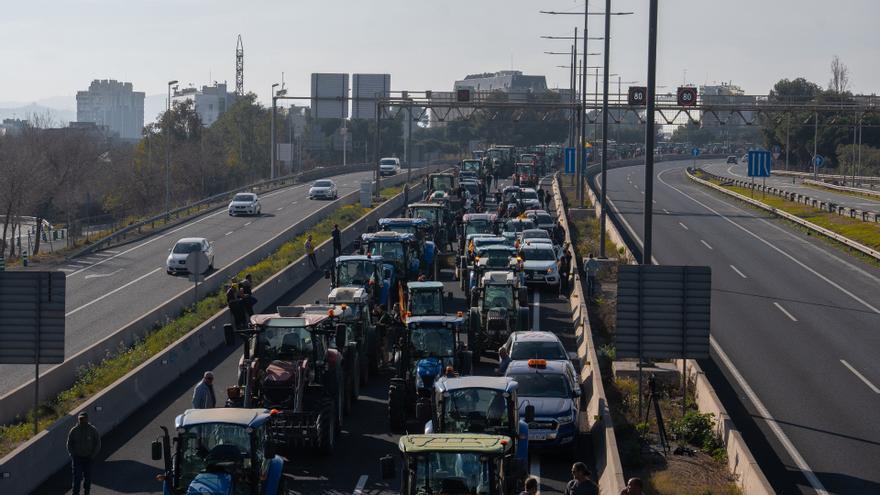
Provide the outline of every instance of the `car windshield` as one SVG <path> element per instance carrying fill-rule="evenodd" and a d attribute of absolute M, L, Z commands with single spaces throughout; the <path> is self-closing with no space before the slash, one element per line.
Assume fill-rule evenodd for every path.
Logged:
<path fill-rule="evenodd" d="M 480 162 L 475 160 L 473 161 L 464 161 L 462 164 L 462 170 L 471 171 L 479 171 L 480 166 Z"/>
<path fill-rule="evenodd" d="M 507 409 L 507 403 L 506 392 L 502 390 L 479 388 L 470 388 L 449 391 L 444 400 L 443 433 L 494 433 L 503 434 L 508 432 L 510 423 L 509 413 Z"/>
<path fill-rule="evenodd" d="M 263 427 L 258 427 L 253 433 L 256 443 L 253 451 L 255 455 L 251 455 L 252 450 L 250 428 L 238 425 L 225 423 L 207 423 L 188 427 L 180 435 L 178 460 L 180 468 L 180 486 L 187 487 L 198 474 L 208 472 L 225 472 L 234 476 L 235 495 L 251 493 L 251 477 L 240 475 L 262 465 L 264 460 Z"/>
<path fill-rule="evenodd" d="M 540 229 L 532 229 L 534 230 L 523 231 L 523 239 L 550 239 L 549 234 L 546 230 Z"/>
<path fill-rule="evenodd" d="M 332 186 L 332 182 L 330 181 L 317 181 L 314 183 L 314 187 L 330 187 Z"/>
<path fill-rule="evenodd" d="M 555 261 L 556 258 L 552 249 L 526 249 L 522 252 L 524 260 L 529 261 Z"/>
<path fill-rule="evenodd" d="M 520 195 L 520 199 L 538 199 L 537 193 L 534 191 L 521 191 Z"/>
<path fill-rule="evenodd" d="M 518 166 L 518 172 L 522 174 L 526 174 L 528 175 L 532 174 L 533 170 L 533 166 Z"/>
<path fill-rule="evenodd" d="M 465 228 L 465 235 L 474 234 L 493 234 L 493 222 L 485 219 L 474 219 L 468 221 Z"/>
<path fill-rule="evenodd" d="M 450 357 L 454 355 L 454 336 L 451 329 L 440 327 L 416 327 L 411 330 L 411 344 L 414 352 L 413 352 L 415 358 L 431 357 Z"/>
<path fill-rule="evenodd" d="M 518 394 L 520 398 L 529 397 L 562 398 L 571 396 L 571 389 L 566 380 L 564 375 L 556 373 L 547 373 L 525 372 L 520 374 L 515 374 L 507 375 L 513 378 L 518 382 Z"/>
<path fill-rule="evenodd" d="M 474 195 L 477 195 L 479 192 L 479 187 L 477 184 L 473 183 L 463 183 L 462 186 L 465 190 Z"/>
<path fill-rule="evenodd" d="M 551 341 L 521 341 L 513 344 L 510 356 L 511 360 L 543 359 L 550 360 L 567 360 L 568 358 L 564 350 L 559 342 Z"/>
<path fill-rule="evenodd" d="M 409 484 L 415 493 L 419 495 L 488 495 L 497 491 L 492 486 L 492 475 L 494 468 L 491 458 L 478 453 L 433 452 L 416 455 L 417 463 L 414 469 L 409 471 Z"/>
<path fill-rule="evenodd" d="M 411 210 L 411 215 L 416 218 L 424 218 L 430 220 L 433 224 L 437 219 L 437 213 L 438 209 L 432 208 L 415 208 Z"/>
<path fill-rule="evenodd" d="M 403 262 L 405 255 L 405 251 L 403 243 L 399 242 L 394 242 L 372 241 L 369 245 L 369 254 L 373 256 L 381 256 L 386 260 L 401 263 Z"/>
<path fill-rule="evenodd" d="M 488 307 L 495 308 L 502 308 L 513 309 L 513 300 L 514 302 L 512 287 L 505 285 L 486 285 L 484 299 Z"/>
<path fill-rule="evenodd" d="M 255 198 L 255 196 L 251 194 L 236 194 L 233 199 L 233 201 L 238 202 L 252 202 Z"/>
<path fill-rule="evenodd" d="M 438 290 L 415 290 L 411 295 L 411 299 L 407 309 L 413 316 L 434 315 L 442 314 L 443 309 L 442 304 L 441 292 Z"/>
<path fill-rule="evenodd" d="M 365 286 L 369 283 L 370 279 L 374 277 L 374 267 L 373 263 L 365 260 L 352 260 L 340 262 L 337 266 L 337 286 Z"/>
<path fill-rule="evenodd" d="M 553 224 L 554 222 L 553 218 L 551 215 L 543 213 L 533 214 L 535 222 L 542 225 Z"/>
<path fill-rule="evenodd" d="M 416 234 L 418 232 L 418 228 L 413 224 L 401 224 L 396 223 L 392 224 L 389 224 L 384 227 L 384 230 L 402 233 Z"/>
<path fill-rule="evenodd" d="M 268 326 L 261 332 L 257 334 L 257 343 L 256 354 L 266 362 L 270 362 L 274 360 L 291 361 L 311 357 L 314 349 L 311 333 L 304 327 L 278 327 Z"/>
<path fill-rule="evenodd" d="M 431 189 L 435 191 L 444 191 L 451 192 L 453 188 L 454 181 L 452 177 L 446 176 L 439 176 L 437 177 L 432 177 L 431 182 Z"/>
<path fill-rule="evenodd" d="M 173 253 L 178 254 L 186 254 L 200 251 L 202 245 L 198 242 L 178 242 L 173 249 Z"/>
<path fill-rule="evenodd" d="M 396 160 L 392 159 L 384 159 L 380 160 L 380 165 L 391 165 L 393 166 L 397 164 Z"/>
<path fill-rule="evenodd" d="M 505 232 L 522 232 L 523 230 L 534 229 L 535 227 L 534 223 L 530 220 L 526 221 L 522 220 L 514 220 L 508 221 L 505 225 Z"/>

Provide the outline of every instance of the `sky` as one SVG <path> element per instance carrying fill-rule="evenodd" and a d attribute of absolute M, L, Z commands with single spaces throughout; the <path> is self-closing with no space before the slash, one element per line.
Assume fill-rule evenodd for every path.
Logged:
<path fill-rule="evenodd" d="M 568 77 L 568 55 L 546 55 L 544 51 L 568 51 L 572 42 L 540 39 L 543 34 L 565 36 L 584 23 L 581 15 L 543 15 L 538 10 L 582 12 L 583 0 L 254 0 L 33 0 L 7 3 L 0 18 L 0 61 L 0 102 L 32 102 L 54 97 L 70 97 L 99 77 L 127 81 L 148 95 L 165 94 L 167 80 L 178 79 L 183 86 L 226 81 L 235 88 L 235 46 L 238 33 L 244 38 L 245 91 L 254 91 L 264 103 L 269 97 L 271 84 L 284 78 L 289 95 L 308 96 L 311 72 L 391 73 L 392 90 L 451 90 L 454 81 L 468 74 L 510 69 L 547 76 L 549 87 L 568 87 Z M 858 93 L 880 93 L 880 0 L 660 0 L 658 40 L 658 92 L 674 91 L 676 85 L 732 82 L 751 94 L 765 94 L 779 78 L 803 77 L 827 87 L 831 57 L 837 54 L 850 70 L 851 88 Z M 633 15 L 612 17 L 611 70 L 626 82 L 646 80 L 648 0 L 613 0 L 612 11 L 632 11 Z M 602 16 L 590 16 L 590 36 L 603 36 Z M 588 52 L 602 52 L 601 41 L 589 41 Z M 592 0 L 590 10 L 604 13 L 604 2 Z M 587 65 L 600 65 L 602 57 L 594 56 Z"/>

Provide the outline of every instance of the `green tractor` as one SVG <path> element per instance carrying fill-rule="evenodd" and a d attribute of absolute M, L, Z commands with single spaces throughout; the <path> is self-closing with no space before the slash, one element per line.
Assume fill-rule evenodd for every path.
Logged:
<path fill-rule="evenodd" d="M 488 271 L 483 274 L 478 286 L 471 290 L 472 300 L 469 316 L 468 341 L 474 360 L 478 361 L 483 352 L 488 349 L 494 349 L 504 344 L 512 331 L 524 331 L 529 329 L 528 295 L 526 287 L 522 286 L 520 278 L 514 271 Z"/>
<path fill-rule="evenodd" d="M 356 350 L 359 367 L 359 385 L 364 386 L 368 385 L 370 372 L 377 372 L 379 367 L 379 337 L 372 321 L 370 297 L 366 289 L 358 287 L 338 287 L 331 290 L 328 296 L 329 304 L 342 307 L 341 315 L 337 318 L 338 322 L 345 324 L 347 329 L 346 342 Z"/>

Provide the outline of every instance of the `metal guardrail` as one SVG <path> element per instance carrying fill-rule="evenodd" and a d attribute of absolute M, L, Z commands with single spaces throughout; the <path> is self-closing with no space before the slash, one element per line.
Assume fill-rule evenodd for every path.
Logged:
<path fill-rule="evenodd" d="M 810 179 L 803 179 L 801 183 L 839 191 L 848 192 L 865 195 L 880 197 L 880 191 L 871 189 L 844 186 L 822 181 L 817 181 Z"/>
<path fill-rule="evenodd" d="M 780 170 L 774 170 L 770 173 L 774 175 L 795 177 L 810 178 L 816 176 L 821 179 L 848 181 L 853 179 L 854 176 L 837 174 L 819 174 L 815 175 L 811 172 L 803 172 Z M 855 176 L 855 181 L 870 184 L 880 184 L 880 177 L 876 176 Z"/>
<path fill-rule="evenodd" d="M 756 200 L 722 187 L 693 175 L 689 168 L 686 172 L 689 179 L 717 190 L 728 195 L 784 218 L 810 230 L 817 232 L 871 257 L 880 261 L 880 251 L 871 248 L 830 230 L 800 218 L 792 214 L 778 209 Z"/>

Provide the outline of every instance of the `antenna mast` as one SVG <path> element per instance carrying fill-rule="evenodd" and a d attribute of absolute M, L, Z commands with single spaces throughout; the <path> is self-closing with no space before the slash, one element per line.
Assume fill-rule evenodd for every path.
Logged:
<path fill-rule="evenodd" d="M 243 88 L 244 74 L 243 62 L 244 56 L 243 45 L 240 33 L 237 40 L 236 55 L 236 93 L 239 97 L 244 96 L 244 86 Z"/>

